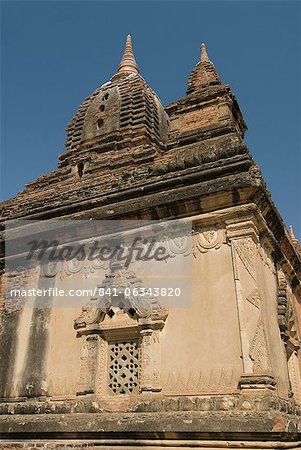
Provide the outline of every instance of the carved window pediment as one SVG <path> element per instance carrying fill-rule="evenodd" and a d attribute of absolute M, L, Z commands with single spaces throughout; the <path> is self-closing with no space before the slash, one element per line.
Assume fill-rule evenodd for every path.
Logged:
<path fill-rule="evenodd" d="M 157 298 L 135 295 L 133 290 L 144 286 L 142 281 L 131 271 L 116 264 L 98 287 L 99 296 L 90 300 L 89 304 L 82 308 L 81 314 L 75 321 L 74 327 L 77 331 L 77 336 L 82 339 L 82 348 L 86 351 L 81 359 L 80 380 L 78 394 L 94 393 L 101 396 L 116 395 L 136 395 L 143 391 L 161 391 L 160 370 L 161 331 L 164 326 L 168 312 L 166 308 L 162 308 Z M 93 337 L 97 348 L 87 346 L 87 341 Z"/>
<path fill-rule="evenodd" d="M 88 304 L 82 308 L 82 313 L 75 321 L 75 328 L 78 330 L 86 328 L 88 325 L 90 330 L 92 325 L 99 325 L 96 329 L 101 329 L 107 322 L 105 319 L 106 315 L 112 316 L 116 307 L 126 312 L 129 317 L 136 318 L 138 322 L 153 321 L 165 321 L 167 314 L 167 309 L 161 307 L 158 298 L 145 295 L 135 295 L 135 292 L 144 287 L 142 280 L 137 277 L 133 271 L 132 271 L 117 264 L 111 268 L 110 274 L 106 275 L 105 279 L 101 284 L 97 286 L 99 296 L 90 300 Z"/>

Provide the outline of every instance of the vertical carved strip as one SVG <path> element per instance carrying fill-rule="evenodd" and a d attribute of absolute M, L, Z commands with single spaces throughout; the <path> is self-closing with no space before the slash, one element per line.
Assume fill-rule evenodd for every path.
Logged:
<path fill-rule="evenodd" d="M 301 380 L 299 364 L 297 353 L 296 349 L 290 357 L 288 361 L 289 375 L 292 390 L 294 397 L 295 400 L 299 403 L 301 403 Z"/>
<path fill-rule="evenodd" d="M 158 330 L 147 329 L 141 331 L 140 363 L 140 391 L 161 391 L 160 368 L 160 331 Z"/>
<path fill-rule="evenodd" d="M 86 390 L 86 383 L 87 363 L 88 354 L 87 347 L 86 336 L 81 336 L 82 343 L 81 345 L 80 366 L 80 374 L 78 386 L 78 394 L 84 394 Z"/>
<path fill-rule="evenodd" d="M 237 266 L 235 245 L 233 241 L 231 241 L 231 246 L 232 258 L 234 273 L 234 279 L 236 295 L 237 303 L 237 308 L 239 325 L 241 344 L 243 363 L 243 368 L 244 372 L 252 373 L 253 364 L 249 354 L 249 338 L 247 334 L 244 317 L 244 304 L 243 306 L 244 301 L 242 293 L 242 289 Z"/>
<path fill-rule="evenodd" d="M 257 278 L 256 264 L 258 252 L 257 248 L 258 240 L 258 231 L 251 220 L 243 222 L 230 223 L 227 227 L 227 235 L 231 244 L 238 312 L 240 332 L 242 347 L 244 373 L 240 377 L 239 388 L 245 392 L 254 392 L 254 389 L 258 389 L 264 392 L 275 390 L 275 381 L 273 375 L 271 375 L 272 370 L 267 340 L 265 334 L 262 313 L 262 307 Z"/>
<path fill-rule="evenodd" d="M 153 390 L 158 391 L 162 390 L 160 373 L 161 363 L 161 331 L 157 330 L 156 329 L 153 333 L 152 340 L 152 355 L 153 377 Z"/>
<path fill-rule="evenodd" d="M 98 335 L 90 335 L 88 336 L 82 336 L 81 362 L 80 365 L 80 377 L 78 389 L 78 393 L 83 395 L 95 392 L 95 385 L 96 365 L 98 350 Z"/>
<path fill-rule="evenodd" d="M 96 372 L 96 391 L 97 395 L 101 395 L 103 396 L 107 394 L 108 378 L 108 357 L 107 353 L 108 343 L 103 338 L 99 337 L 98 346 L 99 350 L 98 351 L 97 365 Z"/>
<path fill-rule="evenodd" d="M 151 348 L 153 329 L 141 330 L 141 336 L 140 359 L 140 387 L 141 391 L 148 391 L 152 390 L 152 367 L 151 363 L 152 359 Z"/>
<path fill-rule="evenodd" d="M 259 318 L 255 333 L 250 344 L 250 350 L 249 354 L 253 362 L 253 372 L 259 374 L 263 374 L 270 373 L 272 369 L 269 354 L 267 350 L 267 344 L 263 326 L 261 318 Z"/>
<path fill-rule="evenodd" d="M 245 301 L 247 297 L 244 292 L 243 280 L 248 276 L 255 289 L 257 285 L 255 263 L 255 243 L 258 243 L 257 231 L 252 221 L 232 223 L 227 226 L 227 236 L 230 242 L 232 258 L 237 305 L 243 363 L 243 368 L 245 373 L 253 373 L 253 362 L 250 353 L 250 337 L 248 331 L 247 323 L 248 317 L 246 317 L 245 305 Z M 244 267 L 244 273 L 242 274 L 239 266 Z M 258 311 L 255 315 L 259 315 Z"/>

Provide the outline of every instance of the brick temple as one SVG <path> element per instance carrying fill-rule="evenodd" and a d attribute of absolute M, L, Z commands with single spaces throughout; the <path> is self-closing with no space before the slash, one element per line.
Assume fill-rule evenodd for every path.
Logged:
<path fill-rule="evenodd" d="M 115 449 L 195 448 L 294 449 L 301 448 L 300 307 L 301 248 L 292 231 L 287 229 L 272 199 L 260 170 L 243 140 L 247 128 L 236 98 L 228 85 L 223 84 L 202 43 L 200 60 L 189 75 L 186 96 L 165 107 L 140 74 L 128 35 L 125 51 L 116 74 L 83 101 L 67 128 L 66 151 L 59 156 L 58 169 L 30 183 L 15 197 L 1 204 L 2 238 L 6 222 L 18 219 L 45 221 L 49 219 L 68 220 L 122 219 L 155 221 L 191 220 L 192 304 L 185 308 L 164 308 L 157 305 L 147 314 L 138 308 L 100 308 L 95 300 L 79 308 L 38 308 L 8 307 L 6 303 L 7 274 L 4 269 L 5 256 L 3 244 L 1 256 L 2 267 L 0 315 L 0 448 L 92 448 Z M 43 287 L 63 286 L 84 270 L 86 279 L 99 268 L 70 261 L 63 271 L 54 266 L 32 269 L 31 282 L 37 287 L 44 272 Z M 113 284 L 120 277 L 130 286 L 139 284 L 132 267 L 119 267 L 109 275 Z M 186 243 L 183 237 L 178 243 L 172 257 L 178 257 Z M 108 279 L 108 272 L 99 269 L 99 284 Z"/>

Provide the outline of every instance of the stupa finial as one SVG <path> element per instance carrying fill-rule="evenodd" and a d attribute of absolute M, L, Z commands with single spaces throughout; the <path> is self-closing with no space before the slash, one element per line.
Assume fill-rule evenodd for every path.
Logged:
<path fill-rule="evenodd" d="M 208 86 L 220 85 L 221 81 L 216 69 L 213 63 L 209 58 L 206 48 L 205 43 L 201 43 L 201 51 L 200 60 L 189 76 L 187 94 L 190 94 L 197 91 L 208 88 Z"/>
<path fill-rule="evenodd" d="M 131 73 L 139 73 L 139 70 L 133 53 L 132 44 L 132 40 L 131 35 L 127 35 L 124 53 L 120 63 L 119 68 L 117 73 L 124 73 L 122 72 Z"/>
<path fill-rule="evenodd" d="M 206 48 L 205 43 L 202 43 L 201 46 L 201 54 L 200 61 L 203 62 L 210 62 L 210 60 L 208 56 Z"/>
<path fill-rule="evenodd" d="M 290 225 L 289 229 L 289 233 L 292 240 L 296 240 L 296 239 L 293 229 L 292 225 Z"/>

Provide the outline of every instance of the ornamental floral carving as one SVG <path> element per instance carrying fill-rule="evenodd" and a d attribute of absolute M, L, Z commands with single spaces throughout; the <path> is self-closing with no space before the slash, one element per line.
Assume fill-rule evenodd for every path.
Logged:
<path fill-rule="evenodd" d="M 62 267 L 62 263 L 59 261 L 50 261 L 48 262 L 43 267 L 43 273 L 45 277 L 54 277 L 60 272 Z"/>
<path fill-rule="evenodd" d="M 89 275 L 94 273 L 102 269 L 108 269 L 109 265 L 109 261 L 104 261 L 99 258 L 92 259 L 91 261 L 87 259 L 84 260 L 80 259 L 75 258 L 66 261 L 64 271 L 67 276 L 72 276 L 72 275 L 80 273 L 87 278 Z"/>
<path fill-rule="evenodd" d="M 149 296 L 133 295 L 134 289 L 140 292 L 140 289 L 144 287 L 142 280 L 136 276 L 134 272 L 124 267 L 120 264 L 116 262 L 111 268 L 110 272 L 106 275 L 104 280 L 97 288 L 98 292 L 104 293 L 98 297 L 91 299 L 89 303 L 82 308 L 82 313 L 75 321 L 75 328 L 79 329 L 88 325 L 101 322 L 106 314 L 112 306 L 121 306 L 125 310 L 133 309 L 139 318 L 160 318 L 165 320 L 167 314 L 167 310 L 161 307 L 157 298 Z M 117 297 L 111 295 L 113 288 L 119 293 Z"/>
<path fill-rule="evenodd" d="M 184 235 L 186 236 L 178 236 L 168 240 L 167 245 L 168 255 L 171 257 L 175 257 L 179 255 L 182 255 L 187 256 L 191 254 L 191 247 L 192 243 L 191 240 L 191 236 L 190 236 Z"/>
<path fill-rule="evenodd" d="M 74 258 L 66 262 L 66 272 L 70 274 L 74 274 L 79 272 L 82 268 L 84 264 L 84 262 L 83 261 L 76 258 Z"/>
<path fill-rule="evenodd" d="M 218 250 L 222 245 L 224 241 L 224 231 L 221 229 L 210 229 L 206 230 L 198 228 L 194 236 L 194 256 L 196 256 L 198 251 L 202 253 L 206 253 L 211 250 Z"/>

